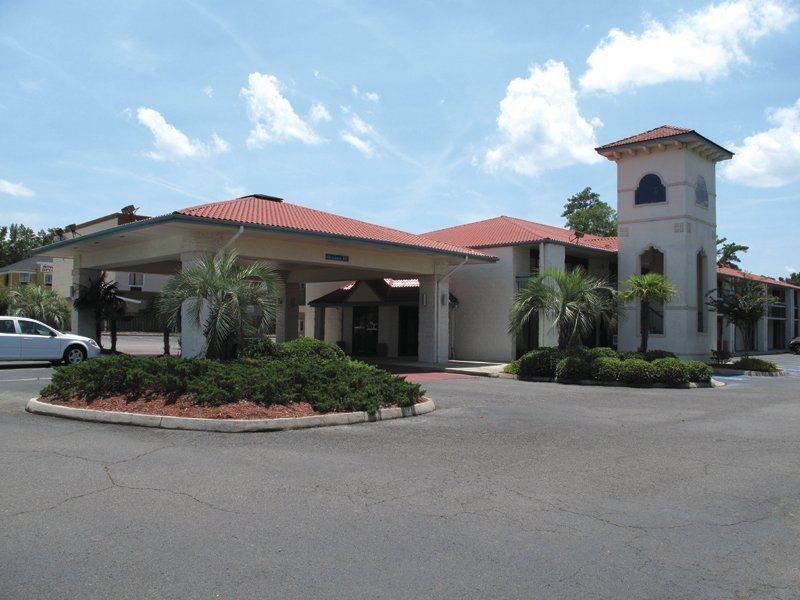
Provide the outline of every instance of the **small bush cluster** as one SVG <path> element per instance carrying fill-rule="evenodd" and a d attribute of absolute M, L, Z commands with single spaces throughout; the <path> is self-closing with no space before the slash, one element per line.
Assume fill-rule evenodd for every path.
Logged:
<path fill-rule="evenodd" d="M 657 383 L 677 387 L 682 386 L 689 382 L 704 383 L 710 382 L 712 372 L 710 367 L 701 361 L 681 361 L 674 353 L 658 350 L 649 351 L 645 354 L 633 352 L 618 353 L 611 348 L 604 347 L 575 349 L 570 351 L 561 351 L 553 347 L 544 347 L 532 350 L 513 363 L 517 373 L 522 378 L 542 377 L 555 378 L 564 381 L 573 381 L 591 379 L 598 381 L 621 382 L 627 385 L 646 385 Z"/>
<path fill-rule="evenodd" d="M 419 386 L 371 365 L 350 359 L 336 346 L 304 338 L 281 344 L 259 342 L 244 359 L 229 361 L 202 359 L 182 359 L 173 357 L 139 358 L 123 355 L 111 356 L 54 369 L 52 383 L 43 390 L 42 396 L 60 399 L 80 398 L 89 401 L 107 396 L 122 395 L 132 398 L 163 396 L 171 399 L 189 394 L 198 405 L 219 405 L 245 400 L 265 405 L 306 401 L 318 412 L 366 411 L 373 413 L 383 406 L 411 406 L 424 394 Z"/>
<path fill-rule="evenodd" d="M 750 357 L 752 358 L 742 358 L 734 362 L 730 367 L 734 369 L 765 372 L 774 372 L 778 370 L 778 366 L 773 362 L 761 359 Z"/>

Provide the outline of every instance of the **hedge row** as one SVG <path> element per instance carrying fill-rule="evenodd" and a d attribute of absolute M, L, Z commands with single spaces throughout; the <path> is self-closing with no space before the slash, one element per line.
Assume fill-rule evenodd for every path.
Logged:
<path fill-rule="evenodd" d="M 599 381 L 620 382 L 629 385 L 644 385 L 658 383 L 670 386 L 682 386 L 689 382 L 706 383 L 710 382 L 712 372 L 710 367 L 701 361 L 682 361 L 673 354 L 665 351 L 651 351 L 643 355 L 636 353 L 618 353 L 611 348 L 583 348 L 572 351 L 562 351 L 554 347 L 542 347 L 529 352 L 516 361 L 514 368 L 520 377 L 555 377 L 563 381 L 572 381 L 592 379 Z"/>
<path fill-rule="evenodd" d="M 752 371 L 769 372 L 774 372 L 778 371 L 778 366 L 775 362 L 750 357 L 752 358 L 742 358 L 734 362 L 729 368 Z"/>
<path fill-rule="evenodd" d="M 172 357 L 138 358 L 125 355 L 110 356 L 54 369 L 51 383 L 42 392 L 42 396 L 65 400 L 76 397 L 90 401 L 107 396 L 122 395 L 134 399 L 151 396 L 163 396 L 173 399 L 189 394 L 197 404 L 214 406 L 245 400 L 265 405 L 306 401 L 320 412 L 367 411 L 374 414 L 380 406 L 412 406 L 424 393 L 419 386 L 375 367 L 349 358 L 337 347 L 314 340 L 304 338 L 281 344 L 260 344 L 261 350 L 253 349 L 248 358 L 226 362 L 206 359 L 183 359 Z"/>

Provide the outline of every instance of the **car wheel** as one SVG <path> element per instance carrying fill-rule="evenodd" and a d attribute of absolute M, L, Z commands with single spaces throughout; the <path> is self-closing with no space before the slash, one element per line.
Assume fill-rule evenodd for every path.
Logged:
<path fill-rule="evenodd" d="M 797 344 L 793 346 L 792 345 L 791 349 L 793 353 L 800 355 L 800 344 Z"/>
<path fill-rule="evenodd" d="M 87 356 L 86 350 L 79 346 L 71 346 L 66 349 L 64 356 L 64 363 L 69 364 L 77 364 L 82 362 L 86 360 Z"/>

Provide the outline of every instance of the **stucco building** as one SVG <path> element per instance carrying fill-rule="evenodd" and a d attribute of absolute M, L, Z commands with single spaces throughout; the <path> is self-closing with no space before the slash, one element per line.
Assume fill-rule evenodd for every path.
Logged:
<path fill-rule="evenodd" d="M 615 283 L 637 273 L 660 272 L 676 287 L 677 295 L 665 306 L 653 307 L 649 347 L 674 351 L 685 357 L 704 358 L 718 345 L 738 349 L 736 335 L 710 312 L 703 300 L 719 286 L 718 278 L 747 275 L 716 270 L 716 162 L 730 158 L 733 154 L 693 130 L 664 126 L 602 146 L 596 150 L 617 165 L 618 238 L 603 238 L 507 216 L 437 230 L 417 235 L 309 208 L 260 194 L 186 208 L 163 216 L 89 230 L 43 249 L 54 260 L 72 261 L 72 289 L 101 271 L 142 274 L 143 280 L 160 282 L 205 254 L 235 247 L 243 261 L 265 261 L 274 265 L 282 277 L 275 334 L 279 342 L 303 334 L 341 345 L 351 354 L 417 358 L 420 362 L 437 363 L 453 358 L 466 360 L 509 361 L 532 347 L 555 344 L 558 334 L 549 315 L 541 314 L 522 335 L 509 335 L 507 318 L 515 291 L 533 274 L 544 268 L 570 269 L 580 266 Z M 779 350 L 798 332 L 798 286 L 762 277 L 766 289 L 782 299 L 759 327 L 757 351 Z M 598 330 L 587 342 L 634 350 L 639 344 L 641 306 L 627 305 L 617 331 Z M 184 318 L 181 336 L 182 354 L 192 357 L 202 351 L 205 340 L 195 324 Z M 73 329 L 82 334 L 93 332 L 92 314 L 73 310 Z"/>

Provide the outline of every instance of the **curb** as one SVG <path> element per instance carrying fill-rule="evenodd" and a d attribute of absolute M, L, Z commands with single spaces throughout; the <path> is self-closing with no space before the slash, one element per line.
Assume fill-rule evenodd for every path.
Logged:
<path fill-rule="evenodd" d="M 509 374 L 504 374 L 500 377 L 510 379 L 516 379 L 520 381 L 529 382 L 557 383 L 566 385 L 613 387 L 635 388 L 644 389 L 687 389 L 710 388 L 721 387 L 720 382 L 712 379 L 710 383 L 704 383 L 690 382 L 682 385 L 674 386 L 658 383 L 635 385 L 630 385 L 617 381 L 577 380 L 566 380 L 555 378 L 536 376 L 522 378 L 517 375 Z"/>
<path fill-rule="evenodd" d="M 714 367 L 713 372 L 714 375 L 727 376 L 739 376 L 762 377 L 780 377 L 789 375 L 787 371 L 779 369 L 778 371 L 770 372 L 722 368 Z"/>
<path fill-rule="evenodd" d="M 353 424 L 418 416 L 432 412 L 436 409 L 433 400 L 427 400 L 409 407 L 383 408 L 373 415 L 363 411 L 290 418 L 262 419 L 215 419 L 166 416 L 70 407 L 43 402 L 36 398 L 32 398 L 27 402 L 25 410 L 30 413 L 92 422 L 181 430 L 206 431 L 231 433 L 276 431 Z"/>

